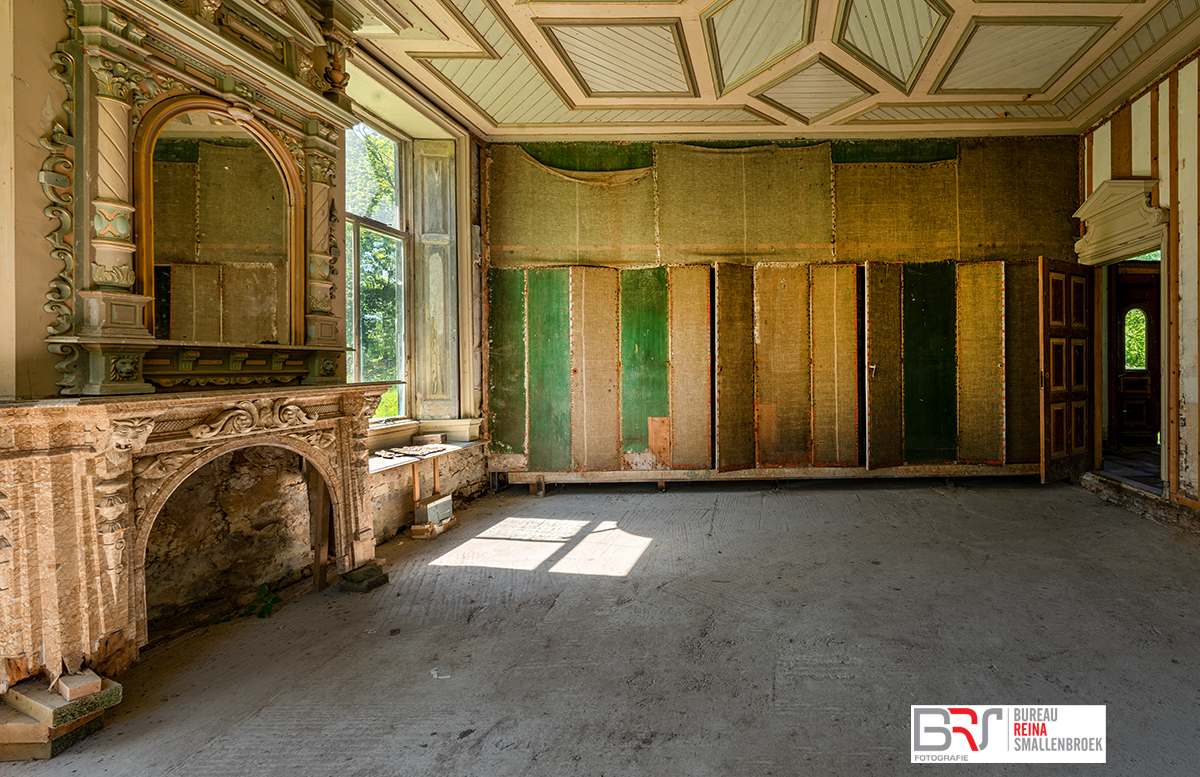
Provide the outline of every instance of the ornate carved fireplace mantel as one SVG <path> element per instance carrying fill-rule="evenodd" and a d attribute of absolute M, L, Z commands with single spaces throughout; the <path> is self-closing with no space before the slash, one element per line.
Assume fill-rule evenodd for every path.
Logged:
<path fill-rule="evenodd" d="M 70 399 L 0 405 L 0 660 L 0 688 L 43 670 L 52 678 L 88 665 L 111 673 L 130 663 L 147 640 L 144 561 L 150 530 L 170 494 L 193 472 L 226 452 L 254 446 L 275 446 L 299 453 L 324 480 L 333 502 L 335 533 L 333 541 L 339 569 L 356 569 L 373 559 L 375 544 L 366 484 L 368 424 L 386 384 L 299 387 L 293 390 L 201 392 L 182 395 Z"/>

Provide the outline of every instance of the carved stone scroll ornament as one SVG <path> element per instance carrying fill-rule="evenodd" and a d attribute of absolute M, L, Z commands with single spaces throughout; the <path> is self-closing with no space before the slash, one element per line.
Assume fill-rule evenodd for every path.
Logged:
<path fill-rule="evenodd" d="M 293 434 L 288 436 L 321 450 L 327 451 L 331 450 L 336 440 L 336 436 L 334 432 L 330 430 L 315 430 L 310 432 Z"/>
<path fill-rule="evenodd" d="M 202 423 L 189 428 L 189 432 L 195 439 L 205 439 L 246 434 L 263 431 L 309 426 L 315 424 L 319 417 L 315 414 L 311 415 L 299 406 L 291 403 L 291 398 L 281 397 L 276 399 L 266 398 L 250 401 L 238 401 L 234 408 L 214 413 Z"/>
<path fill-rule="evenodd" d="M 165 479 L 179 471 L 188 461 L 198 455 L 197 450 L 170 452 L 148 457 L 139 458 L 134 462 L 133 469 L 134 498 L 136 506 L 134 519 L 140 527 L 146 507 L 157 493 Z"/>

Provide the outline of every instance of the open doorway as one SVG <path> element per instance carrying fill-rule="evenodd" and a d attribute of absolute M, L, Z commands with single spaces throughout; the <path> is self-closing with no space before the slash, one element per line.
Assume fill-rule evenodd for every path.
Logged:
<path fill-rule="evenodd" d="M 1160 251 L 1156 250 L 1106 267 L 1105 279 L 1106 337 L 1104 387 L 1107 413 L 1104 421 L 1103 472 L 1133 485 L 1158 493 L 1162 492 L 1161 406 L 1160 287 Z"/>

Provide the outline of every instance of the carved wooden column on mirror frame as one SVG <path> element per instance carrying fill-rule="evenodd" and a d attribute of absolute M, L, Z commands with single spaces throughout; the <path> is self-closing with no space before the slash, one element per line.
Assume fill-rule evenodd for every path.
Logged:
<path fill-rule="evenodd" d="M 96 121 L 89 131 L 94 133 L 94 156 L 88 160 L 95 173 L 91 178 L 88 191 L 91 208 L 91 219 L 88 286 L 78 292 L 82 304 L 80 335 L 118 338 L 151 340 L 152 334 L 145 326 L 145 308 L 150 297 L 133 293 L 135 282 L 131 148 L 130 98 L 135 92 L 134 83 L 145 78 L 122 62 L 103 56 L 89 56 L 88 63 L 91 71 Z M 83 344 L 88 353 L 87 379 L 82 393 L 92 395 L 151 393 L 154 387 L 142 380 L 141 359 L 153 346 L 127 342 L 117 344 Z"/>
<path fill-rule="evenodd" d="M 308 171 L 308 262 L 305 301 L 305 341 L 307 345 L 320 345 L 340 349 L 345 345 L 339 317 L 333 312 L 337 291 L 333 278 L 337 271 L 337 261 L 341 253 L 338 240 L 340 220 L 337 210 L 337 160 L 323 154 L 309 153 L 307 157 Z M 312 356 L 309 375 L 303 382 L 307 384 L 336 383 L 344 379 L 338 367 L 338 351 L 316 353 Z"/>

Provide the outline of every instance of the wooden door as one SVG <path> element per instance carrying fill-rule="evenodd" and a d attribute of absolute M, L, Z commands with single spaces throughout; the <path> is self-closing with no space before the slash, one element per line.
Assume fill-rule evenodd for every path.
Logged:
<path fill-rule="evenodd" d="M 1160 365 L 1159 336 L 1159 262 L 1122 262 L 1109 268 L 1109 383 L 1110 389 L 1109 442 L 1117 444 L 1155 444 L 1160 429 L 1159 408 Z M 1126 339 L 1135 328 L 1141 328 L 1140 349 Z"/>
<path fill-rule="evenodd" d="M 1091 469 L 1094 448 L 1095 384 L 1092 362 L 1093 267 L 1051 260 L 1039 257 L 1040 320 L 1041 444 L 1041 478 L 1044 483 L 1077 476 Z"/>
<path fill-rule="evenodd" d="M 870 469 L 902 465 L 904 458 L 904 405 L 902 323 L 903 305 L 902 290 L 904 265 L 878 262 L 867 262 L 865 268 L 865 350 L 864 381 L 866 397 L 866 465 Z"/>

